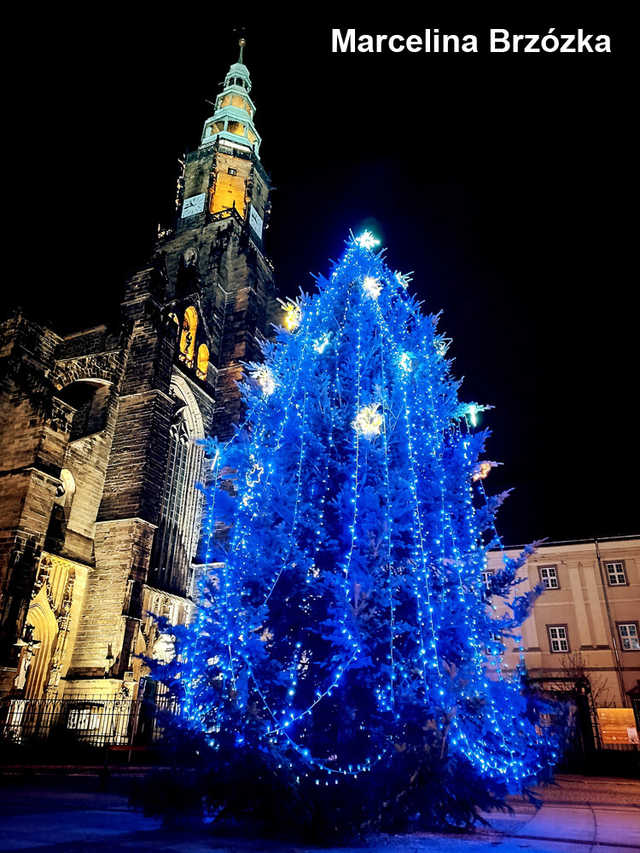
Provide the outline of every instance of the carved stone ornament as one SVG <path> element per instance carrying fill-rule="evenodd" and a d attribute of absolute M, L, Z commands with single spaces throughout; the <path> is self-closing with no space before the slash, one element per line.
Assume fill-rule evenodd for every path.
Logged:
<path fill-rule="evenodd" d="M 188 247 L 183 254 L 183 262 L 185 269 L 193 269 L 196 267 L 198 259 L 198 250 L 194 247 Z"/>

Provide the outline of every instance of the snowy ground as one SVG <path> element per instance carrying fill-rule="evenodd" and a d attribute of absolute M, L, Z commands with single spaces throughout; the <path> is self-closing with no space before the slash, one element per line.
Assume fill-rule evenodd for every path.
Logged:
<path fill-rule="evenodd" d="M 318 848 L 251 841 L 226 841 L 198 833 L 168 833 L 160 827 L 160 823 L 128 808 L 126 797 L 120 794 L 101 792 L 96 777 L 70 777 L 4 780 L 0 789 L 0 851 L 32 850 L 65 853 L 136 850 L 163 853 L 203 853 L 213 851 L 288 853 L 321 852 Z M 376 838 L 366 849 L 374 853 L 418 853 L 425 851 L 524 853 L 563 853 L 567 851 L 618 853 L 640 849 L 640 783 L 627 780 L 586 780 L 580 777 L 562 777 L 558 787 L 545 791 L 545 806 L 538 812 L 523 803 L 514 803 L 515 814 L 487 816 L 494 829 L 463 836 L 419 835 Z M 342 853 L 351 853 L 355 848 L 342 848 Z"/>

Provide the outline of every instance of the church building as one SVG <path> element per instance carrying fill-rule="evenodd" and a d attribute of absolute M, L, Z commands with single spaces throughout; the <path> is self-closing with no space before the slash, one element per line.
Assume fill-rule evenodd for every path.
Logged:
<path fill-rule="evenodd" d="M 118 328 L 95 327 L 64 336 L 17 311 L 0 326 L 0 695 L 17 700 L 87 697 L 135 698 L 144 668 L 140 655 L 162 655 L 163 640 L 150 613 L 167 617 L 172 624 L 186 623 L 192 614 L 202 495 L 194 486 L 206 476 L 201 439 L 210 434 L 226 439 L 243 416 L 237 385 L 245 362 L 261 359 L 260 341 L 268 336 L 279 311 L 271 266 L 262 246 L 269 215 L 270 181 L 260 159 L 261 138 L 255 126 L 250 74 L 243 60 L 241 39 L 239 61 L 229 67 L 212 116 L 206 120 L 199 146 L 185 158 L 174 227 L 160 232 L 150 262 L 125 283 Z"/>

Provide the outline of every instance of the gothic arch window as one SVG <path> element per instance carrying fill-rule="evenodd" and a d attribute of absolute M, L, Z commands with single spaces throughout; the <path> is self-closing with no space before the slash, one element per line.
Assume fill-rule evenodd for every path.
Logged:
<path fill-rule="evenodd" d="M 197 377 L 205 381 L 207 378 L 207 373 L 209 361 L 209 350 L 206 344 L 201 344 L 198 349 L 197 360 Z"/>
<path fill-rule="evenodd" d="M 185 310 L 180 341 L 180 359 L 185 362 L 188 366 L 193 366 L 194 358 L 198 317 L 196 309 L 191 305 Z"/>
<path fill-rule="evenodd" d="M 195 486 L 202 476 L 205 449 L 195 441 L 204 437 L 203 422 L 197 403 L 183 377 L 174 377 L 171 390 L 177 404 L 169 433 L 169 444 L 158 526 L 154 539 L 152 558 L 152 572 L 154 583 L 164 589 L 183 595 L 188 594 L 191 578 L 191 563 L 196 551 L 199 536 L 202 496 Z"/>

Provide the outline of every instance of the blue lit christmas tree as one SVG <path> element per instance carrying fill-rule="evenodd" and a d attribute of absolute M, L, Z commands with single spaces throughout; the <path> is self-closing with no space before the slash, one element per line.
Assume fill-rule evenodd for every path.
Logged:
<path fill-rule="evenodd" d="M 474 428 L 480 405 L 460 403 L 447 354 L 448 342 L 409 292 L 409 277 L 390 271 L 369 232 L 349 240 L 343 257 L 317 285 L 318 293 L 284 305 L 284 325 L 265 347 L 265 363 L 249 365 L 245 385 L 246 423 L 226 445 L 208 441 L 212 481 L 206 492 L 205 537 L 209 547 L 198 616 L 191 628 L 177 637 L 178 658 L 160 677 L 180 691 L 184 724 L 207 741 L 211 762 L 224 757 L 224 773 L 233 778 L 233 765 L 251 757 L 261 779 L 279 779 L 308 791 L 334 790 L 331 814 L 357 799 L 359 812 L 350 822 L 400 826 L 467 821 L 477 805 L 486 806 L 541 777 L 556 758 L 554 735 L 538 724 L 534 702 L 522 692 L 520 673 L 503 674 L 501 660 L 505 637 L 515 637 L 532 599 L 511 594 L 520 560 L 504 559 L 504 570 L 492 576 L 489 593 L 512 599 L 505 616 L 497 617 L 483 579 L 488 548 L 497 542 L 493 518 L 502 496 L 487 498 L 482 483 L 492 464 L 480 460 L 487 433 Z"/>

